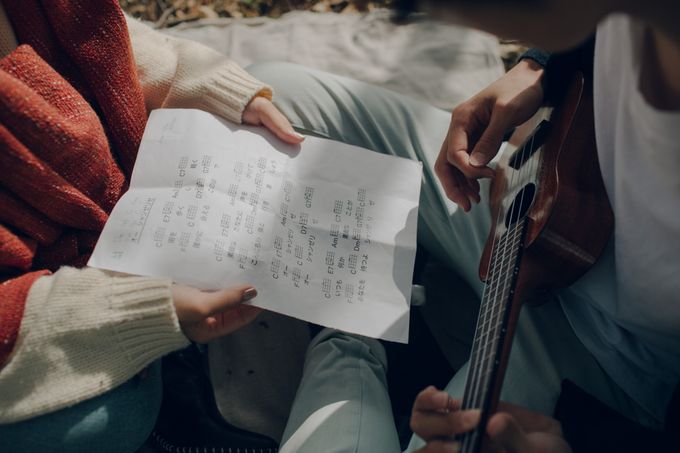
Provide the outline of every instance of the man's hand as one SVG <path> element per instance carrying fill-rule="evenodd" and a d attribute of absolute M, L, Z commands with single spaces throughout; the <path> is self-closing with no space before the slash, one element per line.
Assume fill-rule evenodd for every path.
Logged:
<path fill-rule="evenodd" d="M 486 432 L 488 436 L 484 453 L 571 453 L 571 450 L 563 438 L 560 423 L 551 418 L 511 404 L 500 403 L 499 412 L 493 415 L 488 422 Z M 451 453 L 460 451 L 460 443 L 453 440 L 455 435 L 467 432 L 475 428 L 479 422 L 480 416 L 479 410 L 460 410 L 460 400 L 453 399 L 445 392 L 439 391 L 433 387 L 428 387 L 417 396 L 412 412 L 411 429 L 428 444 L 416 453 Z"/>
<path fill-rule="evenodd" d="M 264 126 L 282 140 L 291 144 L 298 144 L 304 140 L 304 136 L 296 132 L 286 117 L 274 106 L 272 102 L 265 98 L 260 96 L 255 96 L 246 107 L 243 113 L 242 118 L 243 123 L 256 126 Z"/>
<path fill-rule="evenodd" d="M 247 285 L 236 286 L 223 290 L 212 292 L 202 291 L 189 286 L 179 285 L 172 285 L 172 291 L 173 301 L 182 331 L 190 340 L 201 343 L 206 343 L 212 340 L 235 331 L 253 321 L 263 309 L 247 305 L 241 303 L 256 297 L 257 293 L 255 289 Z"/>
<path fill-rule="evenodd" d="M 506 74 L 476 95 L 453 110 L 449 130 L 435 165 L 435 171 L 441 182 L 448 198 L 455 202 L 467 212 L 471 207 L 471 202 L 480 202 L 478 178 L 492 178 L 495 172 L 487 165 L 497 153 L 506 132 L 530 119 L 542 104 L 544 96 L 541 80 L 544 72 L 541 66 L 530 60 L 522 60 Z"/>

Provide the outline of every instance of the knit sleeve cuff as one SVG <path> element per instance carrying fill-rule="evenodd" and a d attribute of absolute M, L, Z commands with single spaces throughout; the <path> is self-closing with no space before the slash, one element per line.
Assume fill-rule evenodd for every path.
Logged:
<path fill-rule="evenodd" d="M 540 49 L 536 48 L 530 48 L 519 57 L 519 60 L 526 59 L 532 60 L 540 65 L 545 68 L 548 64 L 551 54 Z"/>
<path fill-rule="evenodd" d="M 249 103 L 254 97 L 261 96 L 271 100 L 273 96 L 272 88 L 256 79 L 232 62 L 228 62 L 206 82 L 206 93 L 199 98 L 199 108 L 220 116 L 237 123 L 241 123 L 244 110 Z"/>
<path fill-rule="evenodd" d="M 120 322 L 113 326 L 114 334 L 121 353 L 126 356 L 131 370 L 140 370 L 154 360 L 168 353 L 186 346 L 189 342 L 182 333 L 172 300 L 170 288 L 171 282 L 165 279 L 126 276 L 112 278 L 109 295 L 109 304 L 111 312 L 119 314 Z"/>
<path fill-rule="evenodd" d="M 145 96 L 145 101 L 148 109 L 165 108 L 198 108 L 237 123 L 241 122 L 244 109 L 255 96 L 262 96 L 271 99 L 273 89 L 254 78 L 228 57 L 208 47 L 193 41 L 172 37 L 158 32 L 132 18 L 126 17 L 139 77 Z"/>
<path fill-rule="evenodd" d="M 126 382 L 151 363 L 164 355 L 187 345 L 188 341 L 181 331 L 172 300 L 170 280 L 116 274 L 92 268 L 78 269 L 63 267 L 55 274 L 38 278 L 30 288 L 16 346 L 0 374 L 0 424 L 16 422 L 58 410 L 105 393 Z"/>

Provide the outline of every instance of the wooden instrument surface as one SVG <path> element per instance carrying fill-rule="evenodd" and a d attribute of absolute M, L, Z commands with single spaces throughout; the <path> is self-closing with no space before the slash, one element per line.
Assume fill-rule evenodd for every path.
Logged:
<path fill-rule="evenodd" d="M 470 360 L 470 366 L 462 408 L 478 408 L 483 412 L 480 426 L 474 431 L 461 436 L 464 453 L 478 452 L 482 447 L 486 422 L 496 410 L 522 301 L 544 302 L 551 290 L 570 285 L 591 267 L 605 248 L 613 228 L 614 218 L 601 177 L 596 148 L 591 90 L 581 74 L 577 72 L 561 104 L 553 108 L 543 108 L 528 122 L 516 130 L 497 168 L 490 195 L 492 225 L 480 263 L 480 278 L 486 283 Z"/>

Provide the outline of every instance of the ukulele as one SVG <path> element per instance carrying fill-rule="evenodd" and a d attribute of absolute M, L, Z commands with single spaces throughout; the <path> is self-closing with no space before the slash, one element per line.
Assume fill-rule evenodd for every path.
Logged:
<path fill-rule="evenodd" d="M 581 73 L 576 73 L 563 99 L 555 108 L 544 107 L 530 120 L 514 132 L 496 170 L 490 193 L 492 224 L 480 263 L 480 278 L 485 284 L 473 342 L 462 405 L 463 409 L 481 409 L 481 419 L 477 428 L 458 437 L 462 453 L 478 453 L 482 447 L 487 422 L 497 408 L 501 387 L 522 302 L 542 302 L 553 289 L 570 285 L 594 264 L 606 245 L 613 228 L 614 217 L 602 182 L 596 150 L 591 89 Z"/>

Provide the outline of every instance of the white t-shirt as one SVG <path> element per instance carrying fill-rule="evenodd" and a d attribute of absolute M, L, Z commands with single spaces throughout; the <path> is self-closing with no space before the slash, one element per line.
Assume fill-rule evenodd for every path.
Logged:
<path fill-rule="evenodd" d="M 596 40 L 594 78 L 595 125 L 599 159 L 604 181 L 615 215 L 615 231 L 608 250 L 596 266 L 568 291 L 586 301 L 564 301 L 563 308 L 576 333 L 612 378 L 639 404 L 658 420 L 662 420 L 673 390 L 680 380 L 680 111 L 660 111 L 649 105 L 639 90 L 640 69 L 644 26 L 619 13 L 608 18 L 598 28 Z"/>

